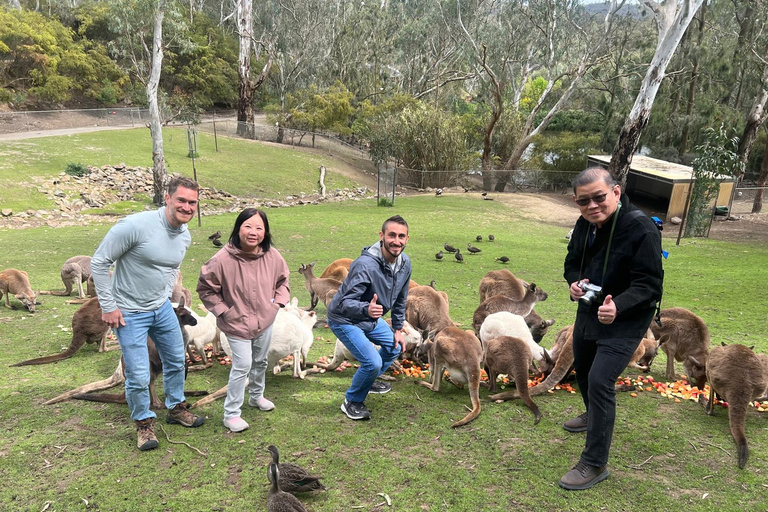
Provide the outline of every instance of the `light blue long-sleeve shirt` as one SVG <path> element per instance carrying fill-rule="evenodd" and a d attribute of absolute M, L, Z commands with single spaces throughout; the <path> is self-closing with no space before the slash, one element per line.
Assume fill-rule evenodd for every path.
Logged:
<path fill-rule="evenodd" d="M 166 206 L 157 210 L 138 213 L 121 219 L 110 229 L 93 256 L 91 266 L 94 282 L 102 311 L 108 313 L 118 309 L 126 311 L 153 311 L 170 298 L 179 267 L 191 242 L 191 236 L 185 224 L 177 228 L 171 227 L 165 212 Z M 114 263 L 114 275 L 110 278 L 109 269 Z"/>

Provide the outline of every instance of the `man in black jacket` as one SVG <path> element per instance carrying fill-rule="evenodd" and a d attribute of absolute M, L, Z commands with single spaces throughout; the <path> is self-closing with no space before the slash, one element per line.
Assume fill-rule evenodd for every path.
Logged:
<path fill-rule="evenodd" d="M 632 205 L 608 172 L 599 168 L 590 168 L 580 173 L 573 181 L 574 199 L 581 212 L 573 231 L 564 265 L 564 276 L 570 288 L 571 299 L 579 302 L 573 333 L 574 364 L 578 383 L 587 412 L 565 423 L 563 428 L 572 432 L 586 431 L 586 444 L 579 461 L 559 482 L 560 487 L 571 490 L 587 489 L 610 476 L 607 465 L 615 420 L 615 382 L 628 363 L 650 324 L 662 295 L 663 270 L 661 260 L 661 238 L 658 228 L 644 213 Z"/>

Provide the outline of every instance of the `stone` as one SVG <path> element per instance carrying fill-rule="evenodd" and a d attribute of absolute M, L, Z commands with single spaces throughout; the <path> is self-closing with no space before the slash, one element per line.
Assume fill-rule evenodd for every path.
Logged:
<path fill-rule="evenodd" d="M 682 219 L 679 217 L 675 216 L 670 219 L 670 223 L 674 225 L 679 225 L 682 223 Z"/>
<path fill-rule="evenodd" d="M 11 217 L 13 214 L 13 210 L 9 208 L 5 208 L 1 210 L 0 213 L 3 217 Z"/>

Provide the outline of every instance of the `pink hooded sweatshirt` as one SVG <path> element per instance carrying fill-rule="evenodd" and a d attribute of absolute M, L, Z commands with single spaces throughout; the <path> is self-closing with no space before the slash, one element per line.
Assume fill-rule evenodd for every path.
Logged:
<path fill-rule="evenodd" d="M 219 329 L 227 335 L 238 339 L 249 340 L 255 338 L 272 324 L 280 307 L 288 303 L 290 299 L 289 276 L 289 269 L 281 254 L 273 247 L 267 251 L 256 254 L 245 252 L 228 243 L 202 267 L 196 290 L 205 307 L 216 316 Z"/>

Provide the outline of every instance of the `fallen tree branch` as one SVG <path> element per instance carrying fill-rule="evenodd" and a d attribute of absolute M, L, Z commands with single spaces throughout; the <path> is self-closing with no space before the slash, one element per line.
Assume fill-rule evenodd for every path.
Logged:
<path fill-rule="evenodd" d="M 163 424 L 157 424 L 165 435 L 169 443 L 174 444 L 182 444 L 195 451 L 201 455 L 207 458 L 207 454 L 203 452 L 197 448 L 192 446 L 188 443 L 183 441 L 175 441 L 171 440 L 169 436 L 162 425 Z"/>

